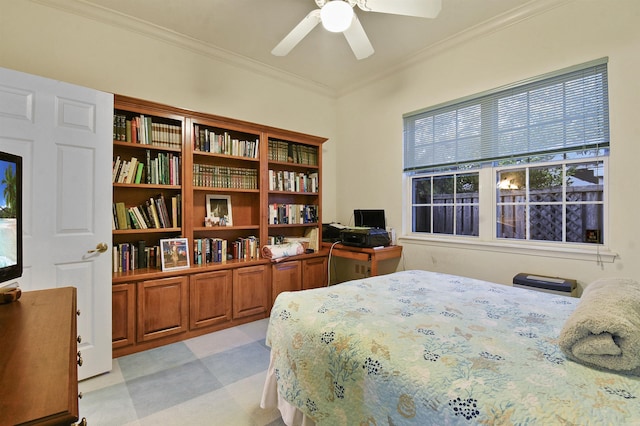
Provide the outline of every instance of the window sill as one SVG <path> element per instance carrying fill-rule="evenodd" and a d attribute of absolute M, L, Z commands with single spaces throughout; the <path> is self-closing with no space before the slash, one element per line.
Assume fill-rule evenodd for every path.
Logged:
<path fill-rule="evenodd" d="M 594 261 L 598 263 L 613 263 L 619 255 L 602 246 L 595 246 L 586 248 L 577 246 L 553 246 L 549 244 L 511 241 L 507 242 L 497 241 L 490 242 L 461 237 L 440 238 L 411 235 L 405 235 L 398 238 L 400 243 L 435 246 L 449 248 L 476 250 L 490 251 L 502 253 L 508 253 L 535 256 L 559 258 L 586 261 Z"/>

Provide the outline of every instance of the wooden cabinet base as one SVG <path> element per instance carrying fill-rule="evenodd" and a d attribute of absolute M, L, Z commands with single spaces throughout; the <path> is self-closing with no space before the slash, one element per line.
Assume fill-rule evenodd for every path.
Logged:
<path fill-rule="evenodd" d="M 156 273 L 152 278 L 131 282 L 121 282 L 112 286 L 113 298 L 113 353 L 114 358 L 158 347 L 216 331 L 267 318 L 273 301 L 279 292 L 314 288 L 326 286 L 327 253 L 322 252 L 292 257 L 283 263 L 272 263 L 263 259 L 248 265 L 225 269 L 222 265 L 212 268 L 194 268 L 171 275 Z"/>
<path fill-rule="evenodd" d="M 268 316 L 266 314 L 255 315 L 243 318 L 196 329 L 186 331 L 182 333 L 168 336 L 145 342 L 139 342 L 123 347 L 113 348 L 112 355 L 115 358 L 159 347 L 217 331 L 266 318 Z"/>

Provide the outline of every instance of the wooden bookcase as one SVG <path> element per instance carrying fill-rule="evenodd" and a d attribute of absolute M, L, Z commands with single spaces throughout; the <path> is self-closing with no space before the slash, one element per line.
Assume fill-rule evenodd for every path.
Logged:
<path fill-rule="evenodd" d="M 326 285 L 327 253 L 321 250 L 321 179 L 323 138 L 116 95 L 114 101 L 114 164 L 136 158 L 144 165 L 128 180 L 113 183 L 114 222 L 119 226 L 113 232 L 113 356 L 117 357 L 263 318 L 269 314 L 273 300 L 282 289 L 300 290 Z M 288 265 L 299 272 L 287 274 L 259 253 L 260 247 L 277 239 L 306 237 L 311 236 L 317 240 L 316 252 L 287 259 Z M 160 266 L 148 265 L 155 257 L 159 265 L 159 253 L 145 255 L 164 238 L 187 238 L 189 245 L 190 268 L 162 272 Z M 120 224 L 127 219 L 122 212 L 137 207 L 139 211 L 158 199 L 164 200 L 168 216 L 163 224 L 156 225 L 151 218 L 134 212 L 128 227 Z M 211 197 L 215 203 L 230 201 L 231 214 L 224 226 L 205 222 L 207 203 Z M 227 256 L 219 256 L 207 263 L 205 246 L 197 243 L 214 239 L 226 242 Z M 157 132 L 144 141 L 135 129 L 137 122 L 149 122 Z M 149 162 L 157 158 L 158 170 L 166 166 L 166 172 L 154 172 Z M 135 251 L 134 261 L 124 261 L 127 252 Z M 280 206 L 280 217 L 274 218 L 275 205 Z M 237 241 L 247 251 L 234 250 Z"/>

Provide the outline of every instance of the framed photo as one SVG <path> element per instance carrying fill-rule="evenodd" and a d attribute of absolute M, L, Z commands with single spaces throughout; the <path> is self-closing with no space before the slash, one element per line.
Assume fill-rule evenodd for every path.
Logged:
<path fill-rule="evenodd" d="M 172 270 L 190 268 L 188 238 L 174 238 L 172 239 L 160 239 L 161 253 L 161 266 L 163 271 L 168 271 Z"/>
<path fill-rule="evenodd" d="M 600 239 L 600 230 L 594 229 L 589 229 L 585 230 L 585 242 L 590 243 L 595 243 L 597 244 L 601 242 Z"/>
<path fill-rule="evenodd" d="M 232 226 L 233 222 L 232 217 L 232 208 L 230 196 L 224 195 L 206 195 L 207 220 L 212 222 L 212 226 Z"/>

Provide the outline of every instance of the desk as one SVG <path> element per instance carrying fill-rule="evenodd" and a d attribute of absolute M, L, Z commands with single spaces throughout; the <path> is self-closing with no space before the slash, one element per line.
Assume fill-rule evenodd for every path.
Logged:
<path fill-rule="evenodd" d="M 378 275 L 378 262 L 389 259 L 400 258 L 402 253 L 402 246 L 397 246 L 399 245 L 374 248 L 363 248 L 350 246 L 346 246 L 342 244 L 335 244 L 331 253 L 333 256 L 355 260 L 371 262 L 371 276 L 375 276 Z M 331 248 L 332 243 L 323 242 L 322 247 L 327 250 Z"/>

